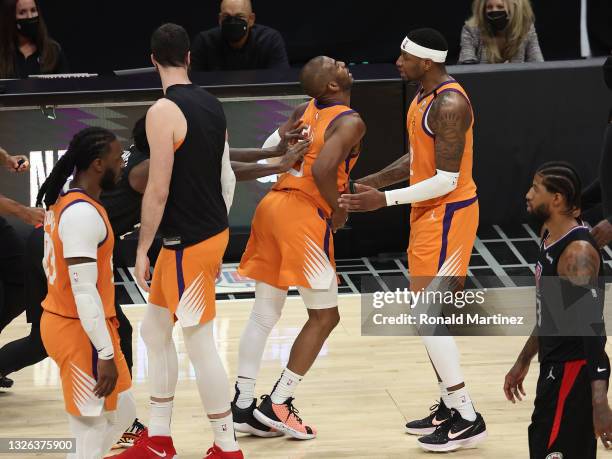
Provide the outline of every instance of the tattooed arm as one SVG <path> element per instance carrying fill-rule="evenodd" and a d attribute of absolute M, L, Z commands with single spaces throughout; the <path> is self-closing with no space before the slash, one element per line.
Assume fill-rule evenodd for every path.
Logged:
<path fill-rule="evenodd" d="M 560 278 L 568 281 L 577 286 L 595 286 L 597 283 L 597 279 L 599 272 L 600 262 L 599 255 L 592 245 L 586 241 L 574 241 L 565 249 L 559 260 L 558 267 L 558 273 Z"/>
<path fill-rule="evenodd" d="M 380 185 L 384 170 L 355 186 L 357 193 L 353 194 L 343 194 L 340 198 L 339 203 L 341 207 L 353 212 L 359 212 L 375 210 L 387 206 L 420 202 L 446 195 L 455 189 L 457 185 L 462 157 L 465 144 L 465 135 L 472 122 L 472 116 L 469 104 L 463 96 L 455 92 L 448 91 L 441 94 L 435 99 L 429 114 L 428 122 L 435 136 L 434 146 L 435 150 L 436 174 L 429 178 L 409 187 L 392 190 L 383 193 L 368 185 Z M 399 177 L 396 173 L 400 170 L 402 163 L 407 171 L 410 165 L 403 163 L 401 159 L 387 168 L 387 177 Z"/>
<path fill-rule="evenodd" d="M 375 188 L 381 188 L 408 180 L 410 176 L 410 155 L 409 153 L 402 156 L 395 161 L 384 168 L 380 171 L 362 178 L 355 181 L 356 183 L 369 186 Z"/>
<path fill-rule="evenodd" d="M 460 166 L 465 145 L 465 135 L 471 124 L 472 120 L 471 109 L 465 97 L 453 91 L 447 91 L 438 96 L 434 101 L 427 120 L 430 127 L 435 136 L 434 144 L 435 150 L 436 169 L 449 172 L 459 172 Z"/>
<path fill-rule="evenodd" d="M 610 366 L 608 357 L 605 351 L 605 338 L 596 334 L 589 336 L 583 336 L 583 344 L 589 377 L 591 381 L 594 432 L 596 436 L 601 438 L 605 447 L 610 449 L 612 438 L 612 411 L 609 406 L 607 397 L 608 381 L 610 374 Z M 600 266 L 600 255 L 591 244 L 585 241 L 574 241 L 566 248 L 559 260 L 558 269 L 559 276 L 575 285 L 589 289 L 596 287 Z M 591 311 L 586 311 L 584 315 L 586 319 L 592 316 Z M 592 305 L 587 303 L 587 307 L 598 307 L 594 300 Z M 590 294 L 585 292 L 585 298 L 593 298 Z M 597 315 L 601 315 L 601 311 L 595 311 Z M 605 329 L 602 334 L 605 336 Z"/>

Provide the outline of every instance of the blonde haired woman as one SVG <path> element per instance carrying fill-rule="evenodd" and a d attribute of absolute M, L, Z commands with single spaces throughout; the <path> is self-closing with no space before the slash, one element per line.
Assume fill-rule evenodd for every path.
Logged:
<path fill-rule="evenodd" d="M 472 17 L 466 21 L 461 33 L 461 49 L 458 64 L 540 62 L 544 61 L 540 48 L 534 24 L 534 14 L 529 0 L 474 0 L 472 6 Z"/>

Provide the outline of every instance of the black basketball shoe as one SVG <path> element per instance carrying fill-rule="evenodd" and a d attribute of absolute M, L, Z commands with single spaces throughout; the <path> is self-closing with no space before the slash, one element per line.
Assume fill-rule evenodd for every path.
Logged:
<path fill-rule="evenodd" d="M 236 384 L 236 392 L 234 400 L 231 404 L 235 432 L 247 433 L 255 436 L 267 438 L 281 436 L 284 434 L 276 430 L 263 424 L 256 419 L 253 414 L 254 411 L 257 406 L 257 399 L 253 399 L 252 404 L 247 408 L 242 409 L 237 406 L 236 402 L 240 393 Z"/>
<path fill-rule="evenodd" d="M 0 388 L 11 388 L 13 385 L 14 381 L 11 379 L 1 374 L 0 375 Z"/>
<path fill-rule="evenodd" d="M 462 418 L 458 411 L 452 409 L 452 417 L 437 428 L 432 434 L 424 436 L 418 439 L 420 446 L 427 451 L 440 452 L 452 451 L 463 448 L 473 448 L 487 437 L 486 425 L 481 415 L 476 412 L 476 420 L 472 421 L 468 421 Z"/>
<path fill-rule="evenodd" d="M 406 433 L 413 435 L 428 435 L 434 432 L 437 427 L 447 420 L 450 419 L 452 414 L 450 409 L 445 404 L 441 398 L 439 402 L 430 407 L 431 414 L 425 418 L 409 422 L 406 424 L 405 429 Z"/>

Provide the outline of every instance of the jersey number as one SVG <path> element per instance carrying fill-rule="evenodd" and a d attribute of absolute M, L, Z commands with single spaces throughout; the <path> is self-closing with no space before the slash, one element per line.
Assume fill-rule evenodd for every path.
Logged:
<path fill-rule="evenodd" d="M 55 224 L 53 211 L 47 211 L 45 215 L 45 229 L 49 228 L 49 231 L 44 231 L 44 246 L 43 269 L 50 285 L 54 285 L 57 275 L 54 245 L 50 233 L 53 231 Z"/>

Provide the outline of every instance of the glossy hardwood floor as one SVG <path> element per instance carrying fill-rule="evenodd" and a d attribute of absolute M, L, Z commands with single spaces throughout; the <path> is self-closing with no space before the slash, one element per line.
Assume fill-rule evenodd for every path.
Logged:
<path fill-rule="evenodd" d="M 326 344 L 313 368 L 298 388 L 295 403 L 304 419 L 318 428 L 319 437 L 311 441 L 295 441 L 287 438 L 265 439 L 242 436 L 239 440 L 247 458 L 411 458 L 432 457 L 419 448 L 415 437 L 404 434 L 403 429 L 406 420 L 425 416 L 438 396 L 435 378 L 420 339 L 411 337 L 362 337 L 360 333 L 360 302 L 358 296 L 341 296 L 340 303 L 342 321 Z M 527 433 L 539 366 L 534 362 L 526 384 L 527 400 L 514 406 L 505 400 L 502 390 L 503 379 L 524 343 L 525 337 L 459 337 L 457 341 L 462 354 L 462 364 L 468 388 L 477 410 L 484 414 L 490 437 L 476 449 L 452 453 L 456 458 L 528 458 Z M 68 435 L 57 366 L 49 358 L 12 376 L 16 385 L 11 389 L 0 393 L 0 437 L 48 437 Z M 212 443 L 212 436 L 198 397 L 193 371 L 186 354 L 180 330 L 175 328 L 175 337 L 179 354 L 179 377 L 173 421 L 173 438 L 181 459 L 201 458 Z M 292 343 L 306 316 L 303 304 L 299 298 L 289 298 L 281 320 L 270 336 L 258 384 L 258 394 L 269 391 L 287 361 Z M 236 372 L 239 338 L 250 312 L 252 299 L 218 303 L 217 337 L 219 349 L 232 382 Z M 144 306 L 131 306 L 124 310 L 134 326 L 134 385 L 140 417 L 146 422 L 148 415 L 148 401 L 146 350 L 138 332 Z M 27 334 L 29 329 L 23 314 L 0 335 L 0 345 Z M 533 292 L 507 289 L 502 295 L 505 303 L 524 302 Z M 58 455 L 29 456 L 20 454 L 17 458 L 36 457 L 52 458 Z"/>

